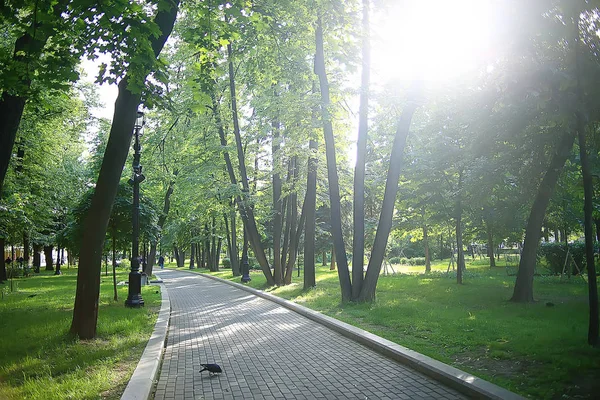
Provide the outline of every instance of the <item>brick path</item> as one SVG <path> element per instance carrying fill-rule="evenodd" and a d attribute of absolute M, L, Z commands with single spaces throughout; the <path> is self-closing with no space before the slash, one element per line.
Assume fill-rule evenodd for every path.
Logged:
<path fill-rule="evenodd" d="M 388 359 L 361 345 L 290 310 L 229 285 L 196 275 L 180 271 L 164 270 L 159 273 L 168 290 L 172 309 L 166 349 L 154 399 L 372 399 L 463 399 L 463 395 L 419 373 Z M 220 363 L 225 373 L 210 378 L 207 372 L 199 373 L 201 363 Z"/>

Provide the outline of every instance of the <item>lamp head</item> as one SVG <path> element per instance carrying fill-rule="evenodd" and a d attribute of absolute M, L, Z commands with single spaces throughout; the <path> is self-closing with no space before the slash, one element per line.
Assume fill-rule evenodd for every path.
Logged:
<path fill-rule="evenodd" d="M 141 111 L 137 111 L 137 115 L 135 123 L 134 128 L 139 129 L 140 129 L 144 126 L 145 122 L 145 120 L 144 113 Z"/>

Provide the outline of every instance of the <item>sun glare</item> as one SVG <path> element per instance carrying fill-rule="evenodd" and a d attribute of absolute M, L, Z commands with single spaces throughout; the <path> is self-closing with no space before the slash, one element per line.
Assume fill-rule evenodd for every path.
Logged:
<path fill-rule="evenodd" d="M 497 21 L 489 0 L 461 0 L 449 1 L 437 0 L 431 1 L 407 0 L 399 2 L 383 11 L 375 12 L 372 18 L 372 66 L 374 82 L 383 83 L 393 80 L 409 80 L 417 79 L 437 84 L 441 84 L 468 73 L 478 67 L 486 66 L 492 51 L 492 32 Z"/>

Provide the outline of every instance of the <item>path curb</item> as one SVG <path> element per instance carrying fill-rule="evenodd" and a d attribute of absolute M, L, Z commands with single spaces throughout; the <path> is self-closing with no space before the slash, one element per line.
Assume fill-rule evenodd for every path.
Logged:
<path fill-rule="evenodd" d="M 164 349 L 164 345 L 169 324 L 171 307 L 168 292 L 166 286 L 160 282 L 161 292 L 161 308 L 152 334 L 147 344 L 140 360 L 120 400 L 146 400 L 150 398 L 160 366 Z"/>
<path fill-rule="evenodd" d="M 265 292 L 238 283 L 201 273 L 189 272 L 203 276 L 207 278 L 222 282 L 276 303 L 302 315 L 370 348 L 383 355 L 408 366 L 469 396 L 480 399 L 509 400 L 524 400 L 525 398 L 506 389 L 424 355 L 397 344 L 366 331 L 330 317 L 308 308 Z"/>

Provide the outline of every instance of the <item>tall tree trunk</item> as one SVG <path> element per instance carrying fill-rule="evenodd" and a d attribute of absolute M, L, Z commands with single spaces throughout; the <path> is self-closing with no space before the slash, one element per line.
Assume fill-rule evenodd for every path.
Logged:
<path fill-rule="evenodd" d="M 57 247 L 57 257 L 55 269 L 55 274 L 53 275 L 60 275 L 62 274 L 61 269 L 61 264 L 60 251 L 61 249 Z"/>
<path fill-rule="evenodd" d="M 102 248 L 110 215 L 121 175 L 130 147 L 137 110 L 140 103 L 141 93 L 133 93 L 128 87 L 129 75 L 126 75 L 118 84 L 119 92 L 115 105 L 115 111 L 108 142 L 89 211 L 85 219 L 79 265 L 74 311 L 70 332 L 82 339 L 95 338 L 97 325 L 101 260 Z M 151 39 L 151 46 L 155 56 L 158 56 L 172 30 L 178 10 L 179 0 L 166 0 L 159 9 L 154 20 L 161 34 Z M 129 68 L 139 68 L 135 73 L 138 79 L 147 75 L 149 70 L 134 63 Z"/>
<path fill-rule="evenodd" d="M 6 241 L 4 237 L 0 236 L 0 247 L 3 251 L 2 257 L 1 255 L 0 258 L 0 282 L 7 281 L 7 275 L 5 262 L 4 255 L 4 250 L 6 243 Z"/>
<path fill-rule="evenodd" d="M 352 296 L 352 288 L 346 254 L 341 221 L 341 204 L 337 168 L 335 144 L 332 124 L 330 112 L 330 102 L 329 86 L 325 67 L 323 31 L 321 18 L 318 17 L 315 35 L 316 47 L 316 51 L 314 63 L 314 70 L 319 79 L 321 96 L 321 112 L 326 151 L 326 159 L 328 175 L 331 216 L 331 225 L 334 248 L 337 254 L 338 272 L 338 277 L 340 282 L 342 302 L 347 302 L 351 300 Z"/>
<path fill-rule="evenodd" d="M 29 233 L 25 230 L 23 233 L 23 238 L 24 256 L 25 265 L 27 266 L 29 265 L 30 255 L 30 246 Z"/>
<path fill-rule="evenodd" d="M 215 255 L 215 271 L 219 271 L 220 258 L 222 242 L 222 238 L 220 237 L 219 236 L 217 243 L 217 245 Z"/>
<path fill-rule="evenodd" d="M 368 137 L 368 108 L 370 77 L 370 38 L 369 15 L 370 0 L 363 0 L 362 41 L 362 67 L 360 101 L 359 112 L 359 124 L 357 144 L 357 156 L 354 177 L 354 186 L 353 217 L 354 223 L 353 246 L 352 269 L 352 297 L 354 300 L 358 299 L 362 288 L 364 263 L 364 246 L 365 223 L 364 219 L 365 212 L 364 208 L 365 198 L 365 174 L 366 152 Z"/>
<path fill-rule="evenodd" d="M 398 121 L 397 128 L 390 157 L 382 207 L 370 258 L 363 286 L 358 301 L 365 302 L 371 302 L 375 300 L 375 292 L 384 257 L 388 239 L 392 225 L 392 220 L 398 187 L 398 183 L 402 166 L 404 149 L 409 130 L 412 117 L 418 105 L 411 100 L 406 104 Z"/>
<path fill-rule="evenodd" d="M 191 246 L 190 258 L 189 269 L 194 269 L 195 267 L 195 255 L 196 245 L 192 242 L 190 246 Z"/>
<path fill-rule="evenodd" d="M 465 268 L 464 254 L 462 232 L 462 201 L 461 197 L 462 187 L 462 170 L 459 173 L 459 181 L 457 197 L 455 208 L 455 228 L 457 248 L 457 284 L 463 284 L 463 272 Z"/>
<path fill-rule="evenodd" d="M 178 175 L 179 171 L 177 168 L 173 170 L 173 177 L 169 183 L 164 199 L 163 204 L 163 208 L 161 213 L 159 217 L 157 225 L 161 232 L 168 216 L 170 208 L 170 198 L 174 191 L 175 180 Z M 153 241 L 151 244 L 149 257 L 148 262 L 149 275 L 152 275 L 153 270 L 156 260 L 157 242 Z"/>
<path fill-rule="evenodd" d="M 33 260 L 34 272 L 36 273 L 40 273 L 41 263 L 41 254 L 40 254 L 43 248 L 42 244 L 33 243 L 32 248 L 33 246 Z"/>
<path fill-rule="evenodd" d="M 280 145 L 279 141 L 280 135 L 280 125 L 278 119 L 272 123 L 273 130 L 272 145 L 272 156 L 273 172 L 272 176 L 273 194 L 273 252 L 274 256 L 273 261 L 275 285 L 281 285 L 283 282 L 283 275 L 281 257 L 282 214 L 283 210 L 281 197 L 282 185 L 281 179 L 279 171 L 280 167 Z"/>
<path fill-rule="evenodd" d="M 492 268 L 496 267 L 496 264 L 494 254 L 494 243 L 493 238 L 492 223 L 487 219 L 484 220 L 487 234 L 487 251 L 489 259 L 490 264 L 490 268 Z"/>
<path fill-rule="evenodd" d="M 580 80 L 581 73 L 580 62 L 580 32 L 579 28 L 580 10 L 573 17 L 573 26 L 574 38 L 573 42 L 575 57 L 575 67 L 577 79 L 576 93 L 579 105 L 578 110 L 575 115 L 576 119 L 576 125 L 580 154 L 580 160 L 584 193 L 584 219 L 585 253 L 588 281 L 589 322 L 588 329 L 588 344 L 594 346 L 599 345 L 599 315 L 598 296 L 597 279 L 594 256 L 594 244 L 593 215 L 594 207 L 593 200 L 594 192 L 592 170 L 589 160 L 587 148 L 585 126 L 585 117 L 582 110 L 584 106 L 583 92 Z"/>
<path fill-rule="evenodd" d="M 179 250 L 177 246 L 175 245 L 173 245 L 173 252 L 175 259 L 177 267 L 179 267 Z"/>
<path fill-rule="evenodd" d="M 228 219 L 226 214 L 224 214 L 224 218 L 227 240 L 227 249 L 229 256 L 233 276 L 236 277 L 241 275 L 238 256 L 237 243 L 234 247 L 236 232 L 233 230 L 235 226 L 234 224 L 235 212 L 232 213 L 232 230 L 230 233 Z"/>
<path fill-rule="evenodd" d="M 295 221 L 293 225 L 294 232 L 290 240 L 290 246 L 289 255 L 286 266 L 284 282 L 286 285 L 291 283 L 291 279 L 294 265 L 295 265 L 298 253 L 298 248 L 303 226 L 305 219 L 305 210 L 303 205 L 299 222 L 297 228 L 296 227 Z M 294 222 L 297 218 L 297 215 L 294 215 Z"/>
<path fill-rule="evenodd" d="M 331 252 L 330 267 L 330 271 L 336 270 L 337 266 L 336 259 L 336 254 L 335 249 L 333 246 Z"/>
<path fill-rule="evenodd" d="M 116 275 L 116 232 L 113 228 L 112 237 L 112 266 L 113 288 L 113 299 L 116 303 L 118 300 L 117 282 Z"/>
<path fill-rule="evenodd" d="M 571 152 L 575 136 L 572 131 L 567 131 L 562 135 L 553 155 L 545 175 L 540 184 L 530 212 L 526 229 L 524 243 L 513 294 L 511 301 L 518 302 L 533 302 L 533 280 L 536 262 L 536 255 L 540 237 L 541 228 L 545 215 L 546 209 L 555 186 L 564 165 Z"/>
<path fill-rule="evenodd" d="M 304 251 L 304 290 L 316 286 L 315 249 L 316 217 L 316 193 L 317 171 L 318 162 L 316 156 L 318 145 L 317 141 L 311 138 L 309 142 L 309 153 L 307 179 L 307 187 L 303 205 L 305 218 Z M 326 257 L 325 251 L 323 251 L 323 264 Z"/>
<path fill-rule="evenodd" d="M 229 81 L 232 115 L 239 165 L 241 180 L 244 196 L 241 202 L 245 204 L 249 195 L 249 184 L 246 169 L 238 116 L 237 112 L 236 93 L 232 46 L 230 42 L 227 46 L 229 77 Z M 261 242 L 261 238 L 257 228 L 253 211 L 251 206 L 243 206 L 244 212 L 242 215 L 246 228 L 250 245 L 251 245 L 255 256 L 267 280 L 267 284 L 274 286 L 275 282 Z"/>
<path fill-rule="evenodd" d="M 45 270 L 48 271 L 52 271 L 54 270 L 53 265 L 53 256 L 52 258 L 53 247 L 52 245 L 48 245 L 43 247 L 45 258 Z M 101 259 L 100 262 L 101 264 Z"/>
<path fill-rule="evenodd" d="M 425 272 L 427 273 L 431 272 L 431 266 L 430 251 L 428 233 L 428 227 L 426 223 L 424 221 L 423 226 L 423 240 L 424 244 L 425 260 Z"/>

